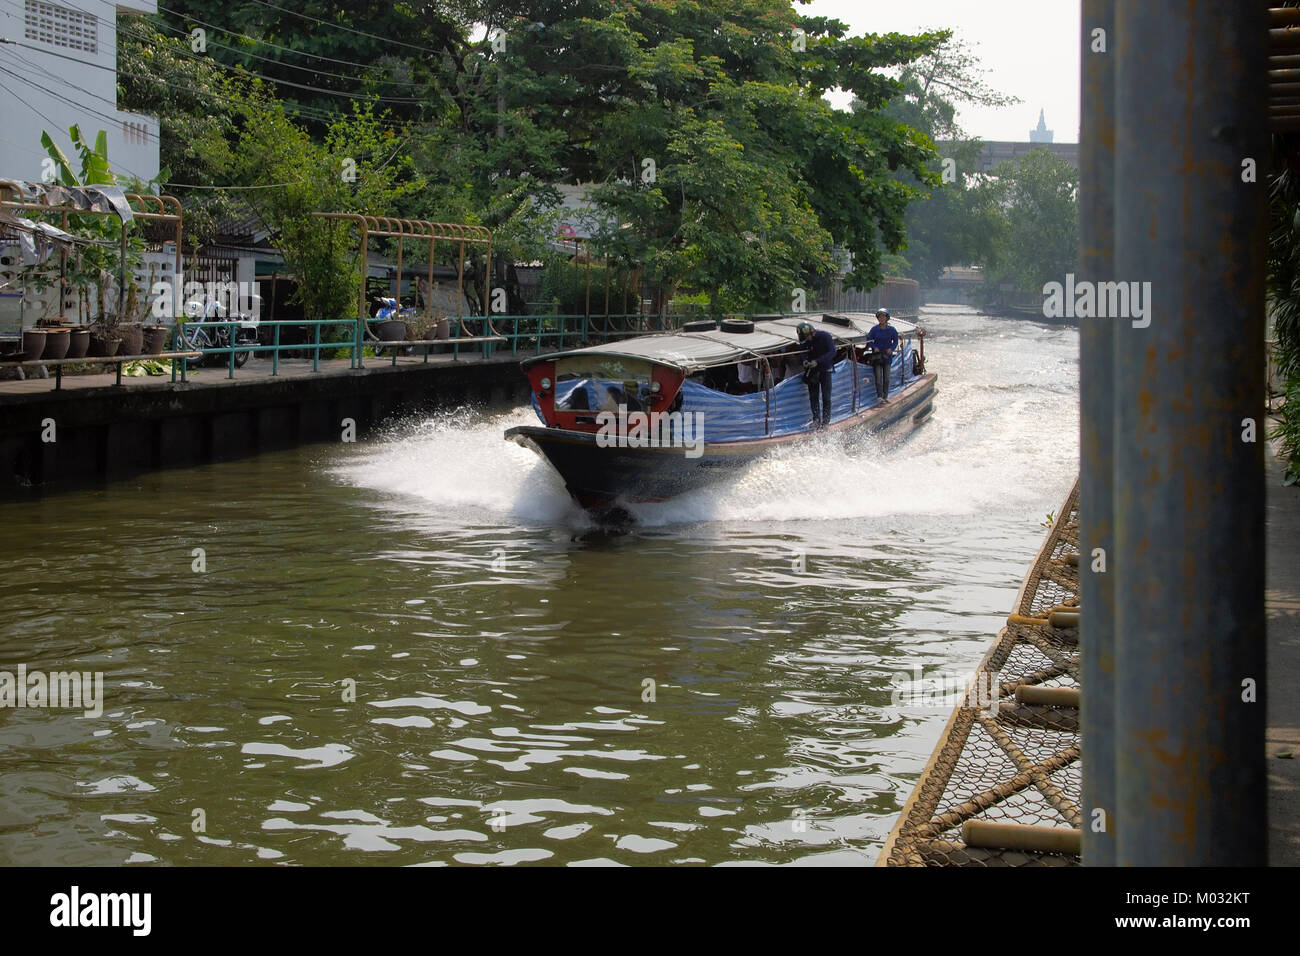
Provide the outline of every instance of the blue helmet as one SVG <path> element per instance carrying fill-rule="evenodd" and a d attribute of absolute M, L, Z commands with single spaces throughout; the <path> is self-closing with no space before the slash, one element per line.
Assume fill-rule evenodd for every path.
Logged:
<path fill-rule="evenodd" d="M 888 309 L 883 307 L 878 309 L 875 313 L 876 317 L 884 316 L 887 320 L 891 318 L 891 315 Z"/>
<path fill-rule="evenodd" d="M 812 324 L 806 321 L 803 321 L 798 324 L 796 328 L 797 336 L 801 341 L 810 336 L 811 336 L 814 330 Z"/>

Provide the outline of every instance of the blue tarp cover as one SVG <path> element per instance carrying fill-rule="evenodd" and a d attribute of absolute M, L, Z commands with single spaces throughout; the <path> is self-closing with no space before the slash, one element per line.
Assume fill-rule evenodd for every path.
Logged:
<path fill-rule="evenodd" d="M 808 388 L 800 376 L 793 376 L 778 383 L 771 391 L 771 405 L 763 392 L 741 395 L 723 393 L 688 379 L 683 385 L 681 412 L 702 414 L 703 439 L 708 442 L 724 442 L 787 435 L 807 430 L 813 424 Z M 846 358 L 835 365 L 832 375 L 832 422 L 839 422 L 852 414 L 854 363 Z M 568 407 L 572 392 L 580 386 L 586 388 L 593 415 L 597 414 L 607 399 L 607 388 L 621 389 L 620 383 L 578 379 L 556 383 L 557 407 Z M 900 390 L 907 370 L 906 382 L 914 380 L 910 345 L 905 345 L 894 357 L 890 372 L 890 391 Z M 871 365 L 856 363 L 859 410 L 877 405 Z M 542 418 L 534 396 L 533 407 Z"/>

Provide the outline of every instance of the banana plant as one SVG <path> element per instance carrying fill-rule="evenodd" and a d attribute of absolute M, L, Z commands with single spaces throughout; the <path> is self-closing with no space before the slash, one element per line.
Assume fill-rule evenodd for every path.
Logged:
<path fill-rule="evenodd" d="M 98 131 L 93 147 L 84 139 L 78 124 L 69 128 L 70 139 L 81 160 L 80 176 L 74 174 L 72 166 L 66 155 L 46 130 L 42 132 L 41 141 L 49 156 L 53 161 L 57 179 L 62 185 L 70 187 L 97 185 L 113 185 L 116 180 L 108 161 L 106 131 Z"/>
<path fill-rule="evenodd" d="M 104 276 L 129 270 L 139 261 L 144 244 L 133 229 L 129 234 L 126 261 L 122 263 L 120 253 L 113 246 L 120 235 L 121 226 L 114 220 L 106 217 L 71 214 L 68 219 L 69 229 L 94 240 L 98 243 L 85 248 L 69 263 L 65 278 L 69 285 L 88 292 L 92 285 L 100 292 L 95 298 L 98 306 L 97 324 L 111 329 L 122 317 L 124 302 L 112 313 L 105 306 L 106 290 Z M 52 175 L 47 173 L 46 180 L 71 188 L 117 184 L 118 179 L 109 165 L 107 133 L 102 129 L 97 133 L 93 145 L 85 139 L 78 125 L 72 125 L 68 131 L 71 144 L 80 161 L 80 170 L 74 170 L 72 162 L 47 130 L 42 132 L 41 141 L 52 164 Z"/>

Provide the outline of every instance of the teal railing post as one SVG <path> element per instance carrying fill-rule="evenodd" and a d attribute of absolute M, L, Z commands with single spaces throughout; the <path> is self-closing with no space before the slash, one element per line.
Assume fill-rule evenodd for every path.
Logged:
<path fill-rule="evenodd" d="M 356 368 L 363 368 L 364 334 L 364 317 L 359 316 L 356 321 L 354 330 L 354 334 L 356 361 Z"/>
<path fill-rule="evenodd" d="M 177 324 L 173 332 L 173 349 L 178 351 L 183 350 L 189 350 L 183 332 L 183 320 L 178 319 Z M 188 359 L 181 359 L 181 383 L 187 383 Z M 178 337 L 180 339 L 180 343 L 175 342 Z"/>
<path fill-rule="evenodd" d="M 313 365 L 313 372 L 319 371 L 320 335 L 320 320 L 313 320 L 314 336 Z"/>
<path fill-rule="evenodd" d="M 278 321 L 274 326 L 273 364 L 273 375 L 278 375 L 278 362 L 280 351 L 280 325 Z"/>
<path fill-rule="evenodd" d="M 517 354 L 519 330 L 519 316 L 513 316 L 513 332 L 511 346 L 511 351 L 512 355 Z"/>

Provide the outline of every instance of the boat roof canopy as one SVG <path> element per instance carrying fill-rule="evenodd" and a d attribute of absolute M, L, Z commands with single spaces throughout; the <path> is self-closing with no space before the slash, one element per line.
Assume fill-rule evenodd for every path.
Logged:
<path fill-rule="evenodd" d="M 768 353 L 798 343 L 797 326 L 806 320 L 843 341 L 858 341 L 876 324 L 875 315 L 868 313 L 835 313 L 835 314 L 787 316 L 756 320 L 752 332 L 729 332 L 718 329 L 696 332 L 679 331 L 646 335 L 569 351 L 532 357 L 522 363 L 524 367 L 543 361 L 550 361 L 578 355 L 606 355 L 646 360 L 658 364 L 672 366 L 689 372 L 703 368 L 740 361 L 757 353 Z M 903 336 L 915 330 L 915 324 L 891 318 L 891 325 Z"/>

